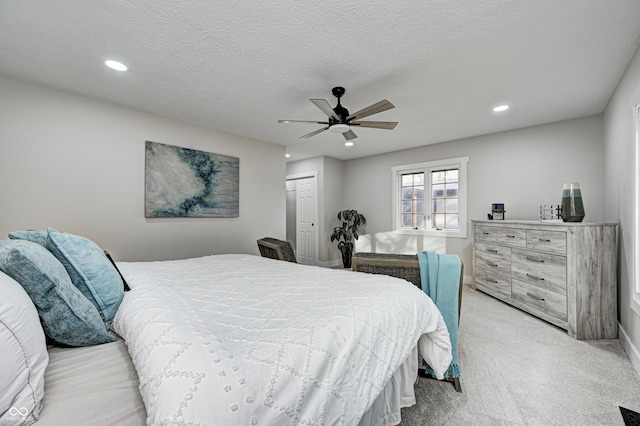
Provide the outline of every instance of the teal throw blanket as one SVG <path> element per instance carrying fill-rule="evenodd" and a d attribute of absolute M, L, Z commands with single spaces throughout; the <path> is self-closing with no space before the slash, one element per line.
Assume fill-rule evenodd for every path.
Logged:
<path fill-rule="evenodd" d="M 418 254 L 422 290 L 431 298 L 440 311 L 449 332 L 451 342 L 453 359 L 448 369 L 444 374 L 445 378 L 461 377 L 458 361 L 458 303 L 461 262 L 457 255 L 445 255 L 427 251 Z M 424 366 L 427 373 L 435 376 L 433 371 L 425 361 Z"/>

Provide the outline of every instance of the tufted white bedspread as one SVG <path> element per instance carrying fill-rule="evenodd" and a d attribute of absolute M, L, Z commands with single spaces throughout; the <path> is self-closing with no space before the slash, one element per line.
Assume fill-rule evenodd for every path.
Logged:
<path fill-rule="evenodd" d="M 183 260 L 155 262 L 119 262 L 118 266 L 133 290 L 126 293 L 113 323 L 114 330 L 124 338 L 139 377 L 140 389 L 147 412 L 147 424 L 252 425 L 356 425 L 395 371 L 412 352 L 419 339 L 418 350 L 439 375 L 445 371 L 451 360 L 449 336 L 441 316 L 431 300 L 420 289 L 405 281 L 390 277 L 301 265 L 249 255 L 217 255 Z"/>

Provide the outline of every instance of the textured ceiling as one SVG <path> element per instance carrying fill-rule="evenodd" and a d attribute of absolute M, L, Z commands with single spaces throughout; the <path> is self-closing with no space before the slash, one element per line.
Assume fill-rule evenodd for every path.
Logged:
<path fill-rule="evenodd" d="M 348 159 L 417 146 L 601 113 L 640 41 L 640 0 L 485 0 L 313 1 L 267 0 L 238 1 L 0 0 L 0 74 L 132 107 L 237 134 L 286 146 L 292 160 L 322 155 Z M 395 130 L 356 129 L 355 147 L 345 148 L 343 136 L 326 132 L 305 140 L 298 137 L 322 126 L 313 124 L 277 124 L 278 119 L 326 120 L 326 116 L 307 99 L 323 98 L 336 105 L 330 89 L 339 84 L 347 89 L 341 103 L 352 112 L 386 98 L 397 107 L 366 119 L 399 122 Z M 106 68 L 101 62 L 112 57 L 129 65 L 131 71 L 119 74 Z M 508 112 L 497 114 L 490 109 L 501 102 L 513 106 Z"/>

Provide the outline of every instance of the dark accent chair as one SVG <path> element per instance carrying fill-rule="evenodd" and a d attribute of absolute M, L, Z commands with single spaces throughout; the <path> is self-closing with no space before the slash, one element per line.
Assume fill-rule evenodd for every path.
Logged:
<path fill-rule="evenodd" d="M 261 255 L 263 257 L 271 258 L 290 262 L 297 263 L 294 250 L 289 242 L 269 237 L 265 237 L 256 241 Z"/>
<path fill-rule="evenodd" d="M 404 279 L 421 288 L 421 282 L 419 264 L 417 255 L 374 253 L 359 252 L 352 255 L 352 270 L 355 271 L 376 274 L 381 274 Z M 464 271 L 464 265 L 461 264 L 460 278 L 458 285 L 458 324 L 460 319 Z M 462 392 L 459 377 L 454 378 L 445 378 L 445 380 L 451 382 L 454 386 L 457 392 Z M 423 369 L 420 369 L 420 375 L 424 377 L 432 377 L 425 374 Z"/>

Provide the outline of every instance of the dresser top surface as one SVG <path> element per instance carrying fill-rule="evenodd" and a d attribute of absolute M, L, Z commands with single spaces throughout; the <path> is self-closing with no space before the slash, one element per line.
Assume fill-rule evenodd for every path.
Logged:
<path fill-rule="evenodd" d="M 581 227 L 590 226 L 617 226 L 617 223 L 603 222 L 554 222 L 535 220 L 502 220 L 472 219 L 471 222 L 479 224 L 508 225 L 536 225 L 553 227 L 554 226 L 560 226 L 564 227 L 571 226 Z"/>

